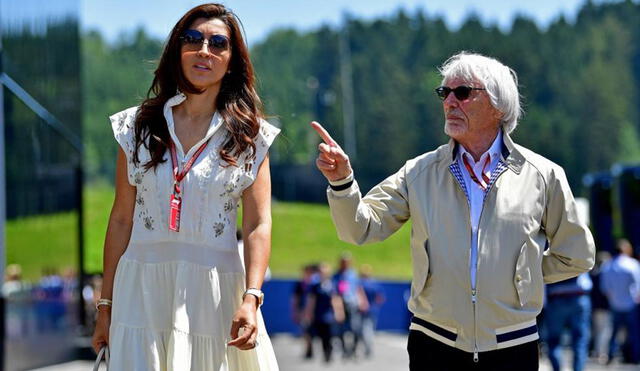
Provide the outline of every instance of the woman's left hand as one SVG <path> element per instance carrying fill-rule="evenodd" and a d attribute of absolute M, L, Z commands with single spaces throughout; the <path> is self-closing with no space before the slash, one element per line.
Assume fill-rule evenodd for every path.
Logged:
<path fill-rule="evenodd" d="M 257 336 L 258 332 L 257 323 L 257 299 L 252 295 L 246 295 L 243 302 L 236 312 L 232 321 L 230 335 L 232 339 L 227 345 L 230 346 L 234 346 L 242 350 L 247 350 L 254 349 L 257 345 Z"/>

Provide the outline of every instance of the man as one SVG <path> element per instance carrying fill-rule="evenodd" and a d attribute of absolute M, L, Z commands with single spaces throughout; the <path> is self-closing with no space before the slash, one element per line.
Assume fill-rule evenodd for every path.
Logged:
<path fill-rule="evenodd" d="M 334 274 L 332 278 L 338 293 L 343 303 L 345 318 L 344 322 L 337 328 L 337 334 L 342 346 L 343 358 L 349 358 L 353 356 L 355 351 L 356 345 L 361 333 L 361 320 L 359 310 L 359 297 L 358 293 L 359 287 L 359 281 L 357 273 L 352 267 L 352 258 L 350 252 L 345 252 L 340 256 L 338 269 Z"/>
<path fill-rule="evenodd" d="M 366 358 L 371 358 L 373 351 L 373 346 L 378 315 L 381 307 L 385 300 L 384 291 L 382 287 L 377 280 L 372 277 L 373 268 L 367 264 L 363 264 L 360 268 L 360 285 L 364 298 L 363 304 L 360 305 L 361 321 L 361 338 L 364 345 Z M 357 343 L 356 350 L 357 352 Z"/>
<path fill-rule="evenodd" d="M 570 329 L 571 340 L 573 355 L 573 371 L 583 371 L 587 359 L 590 336 L 591 316 L 591 301 L 590 294 L 593 284 L 588 273 L 583 273 L 577 277 L 556 283 L 547 286 L 547 302 L 545 306 L 544 322 L 547 332 L 548 356 L 554 371 L 561 371 L 561 337 L 566 327 Z"/>
<path fill-rule="evenodd" d="M 409 308 L 413 315 L 408 343 L 410 370 L 538 370 L 538 355 L 536 317 L 542 307 L 544 284 L 571 278 L 589 270 L 594 264 L 594 243 L 589 230 L 579 221 L 574 200 L 562 168 L 539 155 L 514 143 L 509 135 L 515 128 L 521 113 L 516 75 L 512 70 L 494 59 L 476 54 L 460 53 L 447 60 L 441 69 L 443 80 L 436 92 L 443 101 L 445 132 L 451 139 L 449 143 L 409 161 L 396 173 L 375 187 L 362 199 L 346 154 L 319 123 L 311 124 L 324 140 L 319 146 L 317 166 L 330 183 L 327 193 L 334 223 L 342 240 L 356 244 L 384 240 L 412 218 L 411 247 L 414 273 Z"/>
<path fill-rule="evenodd" d="M 617 333 L 623 326 L 627 331 L 627 341 L 629 352 L 627 360 L 633 363 L 640 361 L 640 323 L 638 317 L 638 303 L 640 299 L 640 263 L 633 256 L 633 248 L 627 240 L 622 239 L 617 242 L 615 258 L 605 263 L 602 267 L 600 275 L 600 289 L 609 301 L 613 319 L 613 327 L 609 347 L 609 363 L 613 360 L 618 350 Z"/>
<path fill-rule="evenodd" d="M 305 321 L 304 314 L 310 289 L 316 283 L 318 266 L 314 264 L 308 264 L 303 267 L 301 280 L 295 283 L 291 299 L 291 310 L 293 322 L 299 326 L 303 337 L 305 346 L 304 359 L 313 359 L 313 349 L 310 328 L 310 324 Z"/>
<path fill-rule="evenodd" d="M 312 337 L 318 337 L 321 339 L 325 363 L 330 363 L 332 360 L 332 350 L 333 352 L 332 339 L 336 329 L 344 320 L 344 309 L 336 288 L 334 283 L 330 276 L 330 267 L 325 263 L 321 263 L 318 268 L 318 282 L 312 285 L 309 291 L 309 296 L 306 311 L 307 322 L 311 324 L 311 329 Z"/>

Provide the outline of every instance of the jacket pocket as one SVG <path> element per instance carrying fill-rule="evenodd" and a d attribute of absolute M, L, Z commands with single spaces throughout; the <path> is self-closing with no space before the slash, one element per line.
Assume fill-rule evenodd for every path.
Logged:
<path fill-rule="evenodd" d="M 422 292 L 426 285 L 428 279 L 429 273 L 429 260 L 428 251 L 429 241 L 427 240 L 423 245 L 421 250 L 420 248 L 412 250 L 413 258 L 414 279 L 412 284 L 413 288 L 413 296 L 418 296 Z"/>
<path fill-rule="evenodd" d="M 532 262 L 527 253 L 528 246 L 526 242 L 522 245 L 516 264 L 514 279 L 514 283 L 518 296 L 520 306 L 524 307 L 531 298 L 532 290 L 532 278 L 530 266 Z"/>

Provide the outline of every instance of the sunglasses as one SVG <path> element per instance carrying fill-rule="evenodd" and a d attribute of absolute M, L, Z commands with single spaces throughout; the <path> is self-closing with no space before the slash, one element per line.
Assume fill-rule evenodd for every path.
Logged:
<path fill-rule="evenodd" d="M 229 38 L 223 35 L 218 34 L 212 35 L 209 39 L 205 39 L 204 35 L 199 31 L 191 29 L 186 30 L 180 38 L 185 46 L 191 50 L 199 50 L 202 44 L 206 43 L 210 52 L 212 53 L 221 52 L 228 49 L 230 43 Z"/>
<path fill-rule="evenodd" d="M 446 86 L 441 86 L 435 89 L 436 94 L 441 100 L 445 100 L 451 92 L 453 92 L 457 100 L 462 101 L 468 99 L 470 95 L 472 90 L 487 90 L 483 88 L 478 88 L 462 85 L 455 88 L 451 88 Z"/>

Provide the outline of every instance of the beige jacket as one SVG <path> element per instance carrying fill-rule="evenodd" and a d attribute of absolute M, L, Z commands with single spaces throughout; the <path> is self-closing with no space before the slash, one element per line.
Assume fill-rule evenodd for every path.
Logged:
<path fill-rule="evenodd" d="M 339 191 L 327 190 L 332 217 L 341 240 L 355 244 L 363 244 L 384 240 L 412 218 L 411 245 L 413 276 L 409 309 L 414 315 L 411 326 L 442 342 L 468 352 L 482 352 L 521 344 L 538 338 L 535 320 L 543 305 L 544 284 L 571 278 L 591 269 L 594 263 L 595 248 L 592 236 L 587 227 L 579 223 L 575 202 L 562 168 L 539 155 L 518 145 L 505 133 L 502 158 L 493 174 L 485 199 L 478 229 L 478 254 L 476 292 L 471 291 L 469 264 L 471 231 L 468 199 L 456 155 L 457 146 L 453 142 L 408 161 L 400 170 L 375 187 L 363 199 L 355 181 L 350 188 Z"/>

